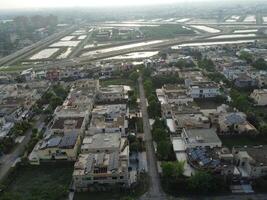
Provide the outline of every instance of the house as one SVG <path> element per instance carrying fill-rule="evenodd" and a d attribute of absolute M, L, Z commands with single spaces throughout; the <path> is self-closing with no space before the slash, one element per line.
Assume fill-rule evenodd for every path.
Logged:
<path fill-rule="evenodd" d="M 256 89 L 251 93 L 250 97 L 255 101 L 256 105 L 260 106 L 264 106 L 267 105 L 267 89 Z"/>
<path fill-rule="evenodd" d="M 29 156 L 30 163 L 33 164 L 40 164 L 41 161 L 48 160 L 69 160 L 73 161 L 77 159 L 78 151 L 81 141 L 79 134 L 76 132 L 71 132 L 67 133 L 67 132 L 63 134 L 53 134 L 38 142 Z"/>
<path fill-rule="evenodd" d="M 56 81 L 60 80 L 60 70 L 58 69 L 49 69 L 48 71 L 47 69 L 46 75 L 46 79 L 52 81 Z"/>
<path fill-rule="evenodd" d="M 71 131 L 79 133 L 81 135 L 83 135 L 85 131 L 86 125 L 88 123 L 88 119 L 87 119 L 84 117 L 55 117 L 53 121 L 53 123 L 50 130 L 49 131 L 54 134 L 62 134 L 62 133 Z"/>
<path fill-rule="evenodd" d="M 156 92 L 159 99 L 160 101 L 161 97 L 161 96 L 166 99 L 166 102 L 170 104 L 188 104 L 189 102 L 193 102 L 193 98 L 188 94 L 187 90 L 184 86 L 177 84 L 178 85 L 172 84 L 168 84 L 166 85 L 162 85 L 164 86 L 160 89 L 157 89 Z"/>
<path fill-rule="evenodd" d="M 80 155 L 74 166 L 73 179 L 75 187 L 78 191 L 84 191 L 92 189 L 97 190 L 101 188 L 105 188 L 116 184 L 122 187 L 129 187 L 131 183 L 130 172 L 128 171 L 129 165 L 129 147 L 128 142 L 126 138 L 121 138 L 121 133 L 112 133 L 106 134 L 100 133 L 92 136 L 86 136 L 84 139 Z"/>
<path fill-rule="evenodd" d="M 200 82 L 198 83 L 194 83 L 189 86 L 189 93 L 191 97 L 195 99 L 196 98 L 212 98 L 216 97 L 220 95 L 219 85 L 213 82 Z"/>
<path fill-rule="evenodd" d="M 106 134 L 100 133 L 98 133 L 94 135 L 87 135 L 83 140 L 81 148 L 81 152 L 84 153 L 90 153 L 109 152 L 113 152 L 120 148 L 121 145 L 126 145 L 127 141 L 127 139 L 121 137 L 121 133 L 110 133 Z"/>
<path fill-rule="evenodd" d="M 244 113 L 240 112 L 231 112 L 229 113 L 223 113 L 219 116 L 218 120 L 219 134 L 223 134 L 223 135 L 227 134 L 242 133 L 256 134 L 257 133 L 257 129 L 251 124 L 246 120 L 246 116 Z"/>
<path fill-rule="evenodd" d="M 192 85 L 194 84 L 197 85 L 199 83 L 204 82 L 204 83 L 208 82 L 208 80 L 203 74 L 201 71 L 183 71 L 179 72 L 179 77 L 184 79 L 185 86 L 188 88 Z"/>
<path fill-rule="evenodd" d="M 106 87 L 101 87 L 97 95 L 97 101 L 100 102 L 127 102 L 128 98 L 128 91 L 132 89 L 126 89 L 129 88 L 129 87 L 121 85 L 110 85 Z"/>
<path fill-rule="evenodd" d="M 235 164 L 241 173 L 243 178 L 256 178 L 260 177 L 265 176 L 267 175 L 267 146 L 252 146 L 250 147 L 246 146 L 244 147 L 233 147 L 232 152 L 234 156 L 234 158 Z"/>
<path fill-rule="evenodd" d="M 242 88 L 243 87 L 252 87 L 257 85 L 255 84 L 257 84 L 255 79 L 252 78 L 248 75 L 244 73 L 240 73 L 242 74 L 239 74 L 237 78 L 234 81 L 235 86 Z"/>
<path fill-rule="evenodd" d="M 90 123 L 90 127 L 88 133 L 89 135 L 93 135 L 97 133 L 111 133 L 118 132 L 122 134 L 122 136 L 126 136 L 128 127 L 128 120 L 129 111 L 126 105 L 127 104 L 111 104 L 109 105 L 99 105 L 94 108 L 92 112 L 92 118 Z"/>
<path fill-rule="evenodd" d="M 207 170 L 214 173 L 229 177 L 235 175 L 235 167 L 233 164 L 233 156 L 229 149 L 223 148 L 214 148 L 212 149 L 208 147 L 197 147 L 193 148 L 190 148 L 186 150 L 188 161 L 193 168 L 199 170 Z"/>

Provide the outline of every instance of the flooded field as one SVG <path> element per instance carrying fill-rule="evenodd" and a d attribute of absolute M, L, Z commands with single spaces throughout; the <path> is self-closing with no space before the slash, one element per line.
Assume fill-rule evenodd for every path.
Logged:
<path fill-rule="evenodd" d="M 254 15 L 248 15 L 244 20 L 243 22 L 248 23 L 256 23 L 256 16 Z"/>
<path fill-rule="evenodd" d="M 208 26 L 196 25 L 194 25 L 190 26 L 196 29 L 210 33 L 217 33 L 222 32 L 218 29 L 216 29 Z"/>
<path fill-rule="evenodd" d="M 50 57 L 60 49 L 58 48 L 48 48 L 50 49 L 46 49 L 42 50 L 31 57 L 30 56 L 30 60 L 33 60 L 46 59 Z"/>
<path fill-rule="evenodd" d="M 51 47 L 75 47 L 81 42 L 79 41 L 60 41 L 55 43 L 51 45 L 49 46 Z"/>
<path fill-rule="evenodd" d="M 84 46 L 84 49 L 90 48 L 103 47 L 111 44 L 113 43 L 102 43 L 98 44 L 89 44 Z"/>
<path fill-rule="evenodd" d="M 62 38 L 61 41 L 69 41 L 75 38 L 75 36 L 66 36 Z"/>
<path fill-rule="evenodd" d="M 218 45 L 233 44 L 250 43 L 256 42 L 254 41 L 256 40 L 238 40 L 234 41 L 225 41 L 209 42 L 204 42 L 194 43 L 190 43 L 182 44 L 170 47 L 173 49 L 180 49 L 182 47 L 189 47 L 206 46 Z"/>
<path fill-rule="evenodd" d="M 236 30 L 232 33 L 254 33 L 258 32 L 258 29 L 246 29 L 242 30 Z"/>
<path fill-rule="evenodd" d="M 78 38 L 78 40 L 82 40 L 86 38 L 88 36 L 86 35 L 80 35 Z"/>
<path fill-rule="evenodd" d="M 108 60 L 115 60 L 130 59 L 135 59 L 148 58 L 154 56 L 158 54 L 158 51 L 150 51 L 146 52 L 135 52 L 127 54 L 116 56 L 109 58 L 105 59 Z"/>
<path fill-rule="evenodd" d="M 101 26 L 116 27 L 156 27 L 160 25 L 152 24 L 147 24 L 143 23 L 145 24 L 131 23 L 116 23 L 112 24 L 102 24 Z"/>
<path fill-rule="evenodd" d="M 57 57 L 57 59 L 64 59 L 68 57 L 72 50 L 72 49 L 70 46 L 68 49 Z"/>
<path fill-rule="evenodd" d="M 232 16 L 225 21 L 225 22 L 230 23 L 237 22 L 240 18 L 240 16 L 234 15 L 232 15 Z"/>
<path fill-rule="evenodd" d="M 181 18 L 183 19 L 176 20 L 176 22 L 181 23 L 187 22 L 191 20 L 191 18 Z"/>
<path fill-rule="evenodd" d="M 254 37 L 257 35 L 253 33 L 250 34 L 236 34 L 222 35 L 211 37 L 208 39 L 223 39 L 238 38 L 243 38 L 250 37 Z"/>
<path fill-rule="evenodd" d="M 155 41 L 143 42 L 137 43 L 125 45 L 114 47 L 103 49 L 91 51 L 85 53 L 80 56 L 89 56 L 96 55 L 102 53 L 107 53 L 109 52 L 122 50 L 129 49 L 137 47 L 139 47 L 155 44 L 164 42 L 164 40 L 153 40 Z"/>
<path fill-rule="evenodd" d="M 83 29 L 79 29 L 81 30 L 78 30 L 72 33 L 71 35 L 75 35 L 75 36 L 79 35 L 83 35 L 87 33 L 87 31 Z"/>

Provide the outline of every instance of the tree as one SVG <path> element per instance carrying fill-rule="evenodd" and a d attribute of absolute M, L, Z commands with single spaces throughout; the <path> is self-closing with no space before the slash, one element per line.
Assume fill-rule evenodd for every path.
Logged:
<path fill-rule="evenodd" d="M 63 101 L 60 97 L 56 96 L 52 97 L 52 99 L 50 100 L 50 104 L 52 108 L 53 109 L 57 107 L 57 106 L 62 104 L 63 102 Z"/>
<path fill-rule="evenodd" d="M 256 60 L 252 65 L 254 67 L 259 70 L 267 70 L 267 62 L 262 58 L 260 58 Z"/>
<path fill-rule="evenodd" d="M 135 71 L 133 72 L 129 75 L 129 78 L 133 81 L 137 81 L 138 77 L 139 77 L 139 73 Z"/>
<path fill-rule="evenodd" d="M 161 107 L 160 103 L 155 101 L 151 101 L 150 103 L 149 101 L 148 111 L 149 117 L 154 118 L 161 117 Z"/>
<path fill-rule="evenodd" d="M 150 80 L 145 80 L 144 83 L 144 88 L 147 95 L 151 94 L 153 90 L 153 88 L 152 81 Z"/>
<path fill-rule="evenodd" d="M 166 140 L 167 136 L 167 134 L 165 130 L 163 129 L 157 128 L 152 131 L 153 139 L 157 142 L 163 141 Z"/>
<path fill-rule="evenodd" d="M 160 160 L 168 160 L 171 156 L 172 158 L 172 145 L 170 141 L 168 140 L 162 140 L 164 141 L 159 141 L 157 144 L 157 154 Z"/>
<path fill-rule="evenodd" d="M 249 53 L 245 51 L 241 51 L 240 53 L 240 57 L 239 55 L 240 59 L 244 60 L 248 63 L 251 64 L 253 61 L 253 56 Z"/>
<path fill-rule="evenodd" d="M 184 172 L 184 168 L 185 162 L 182 162 L 176 161 L 174 162 L 163 162 L 161 168 L 162 166 L 162 172 L 164 177 L 169 178 L 175 178 L 182 177 Z"/>
<path fill-rule="evenodd" d="M 263 134 L 267 135 L 267 125 L 266 124 L 259 127 L 259 131 L 262 135 Z"/>

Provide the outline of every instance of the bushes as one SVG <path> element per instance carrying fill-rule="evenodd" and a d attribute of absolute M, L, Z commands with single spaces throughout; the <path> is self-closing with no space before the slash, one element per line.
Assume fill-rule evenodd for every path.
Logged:
<path fill-rule="evenodd" d="M 178 162 L 171 162 L 173 163 L 168 162 L 162 164 L 162 172 L 163 170 L 162 179 L 162 184 L 164 191 L 175 196 L 180 195 L 199 195 L 199 194 L 203 195 L 219 193 L 224 192 L 229 190 L 226 183 L 221 176 L 219 177 L 208 172 L 198 171 L 193 175 L 189 177 L 185 177 L 183 174 L 184 168 L 183 169 L 184 163 Z"/>

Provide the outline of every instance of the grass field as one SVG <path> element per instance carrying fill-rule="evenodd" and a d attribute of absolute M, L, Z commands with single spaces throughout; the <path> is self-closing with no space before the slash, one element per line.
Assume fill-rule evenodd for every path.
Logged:
<path fill-rule="evenodd" d="M 10 174 L 6 181 L 7 184 L 5 192 L 0 196 L 0 200 L 8 199 L 25 200 L 57 200 L 66 199 L 70 182 L 71 182 L 73 169 L 73 163 L 62 163 L 58 164 L 46 164 L 38 166 L 20 166 Z"/>

